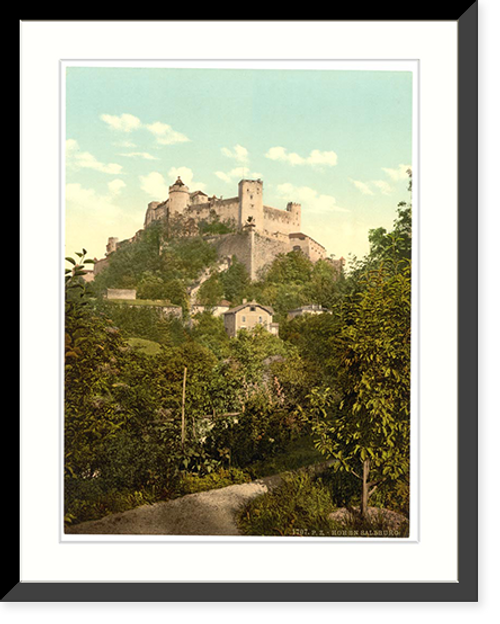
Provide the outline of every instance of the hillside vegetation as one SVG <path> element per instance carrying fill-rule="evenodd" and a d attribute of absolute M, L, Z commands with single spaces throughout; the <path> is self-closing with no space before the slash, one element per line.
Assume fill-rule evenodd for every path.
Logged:
<path fill-rule="evenodd" d="M 234 258 L 228 269 L 219 272 L 216 251 L 201 234 L 192 237 L 167 237 L 162 225 L 154 222 L 135 241 L 121 246 L 109 258 L 109 265 L 89 284 L 81 279 L 87 263 L 84 250 L 68 260 L 66 280 L 65 433 L 65 522 L 77 523 L 142 504 L 183 495 L 188 492 L 230 484 L 334 458 L 336 474 L 314 485 L 325 491 L 324 509 L 340 505 L 360 505 L 363 514 L 369 503 L 408 514 L 411 260 L 411 207 L 400 204 L 392 233 L 381 229 L 370 232 L 371 253 L 360 261 L 353 259 L 348 274 L 339 276 L 328 259 L 313 264 L 300 251 L 279 255 L 255 283 L 250 281 L 244 266 Z M 222 320 L 205 312 L 188 323 L 190 290 L 207 270 L 209 275 L 197 292 L 197 302 L 212 305 L 225 298 L 234 306 L 248 298 L 273 307 L 280 330 L 279 338 L 259 328 L 251 332 L 242 329 L 235 338 L 228 338 Z M 153 307 L 107 301 L 102 295 L 107 288 L 134 288 L 139 300 L 166 301 L 181 307 L 185 318 L 168 318 Z M 328 314 L 287 319 L 289 310 L 312 302 L 328 308 Z M 247 514 L 244 526 L 253 524 Z"/>

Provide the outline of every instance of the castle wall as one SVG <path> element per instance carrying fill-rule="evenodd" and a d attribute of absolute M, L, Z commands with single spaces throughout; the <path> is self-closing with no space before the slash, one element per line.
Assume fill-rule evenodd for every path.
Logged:
<path fill-rule="evenodd" d="M 204 220 L 209 218 L 210 214 L 211 206 L 209 202 L 199 203 L 194 205 L 190 205 L 185 211 L 185 215 L 193 218 L 199 221 Z"/>
<path fill-rule="evenodd" d="M 297 248 L 301 250 L 304 254 L 308 256 L 311 261 L 314 262 L 326 257 L 326 252 L 325 248 L 310 237 L 301 233 L 293 233 L 290 237 L 291 250 L 293 250 Z"/>
<path fill-rule="evenodd" d="M 261 272 L 269 265 L 271 264 L 277 255 L 281 253 L 285 254 L 291 251 L 291 246 L 289 238 L 284 236 L 267 236 L 256 232 L 255 234 L 253 256 L 253 267 L 254 279 L 258 277 Z"/>
<path fill-rule="evenodd" d="M 310 240 L 309 251 L 309 257 L 312 262 L 315 262 L 326 257 L 326 251 L 324 247 L 312 239 L 308 239 Z"/>
<path fill-rule="evenodd" d="M 93 271 L 94 275 L 98 275 L 101 272 L 108 266 L 109 262 L 108 258 L 104 258 L 102 259 L 96 260 L 93 266 Z"/>
<path fill-rule="evenodd" d="M 238 197 L 234 197 L 223 200 L 219 200 L 213 203 L 212 207 L 218 215 L 221 222 L 228 221 L 233 221 L 237 225 L 239 225 L 239 202 Z"/>
<path fill-rule="evenodd" d="M 217 249 L 219 257 L 230 257 L 235 256 L 246 268 L 252 280 L 257 279 L 260 272 L 272 262 L 278 253 L 288 253 L 292 249 L 289 238 L 284 236 L 267 236 L 254 231 L 251 229 L 246 229 L 238 233 L 212 237 L 205 239 L 214 245 Z"/>
<path fill-rule="evenodd" d="M 300 212 L 284 210 L 267 206 L 263 206 L 263 229 L 271 233 L 278 232 L 289 235 L 288 234 L 300 230 Z"/>
<path fill-rule="evenodd" d="M 252 249 L 252 241 L 253 233 L 245 229 L 244 231 L 233 234 L 227 234 L 206 238 L 206 240 L 214 245 L 217 250 L 219 258 L 224 257 L 230 257 L 235 256 L 246 268 L 250 276 L 253 274 Z"/>

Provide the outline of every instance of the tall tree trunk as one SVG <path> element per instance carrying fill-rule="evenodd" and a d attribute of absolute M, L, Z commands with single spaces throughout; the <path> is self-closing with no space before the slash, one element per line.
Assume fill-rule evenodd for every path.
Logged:
<path fill-rule="evenodd" d="M 366 520 L 368 513 L 369 489 L 369 483 L 370 463 L 370 459 L 366 458 L 363 463 L 363 480 L 362 491 L 361 512 L 362 518 Z"/>

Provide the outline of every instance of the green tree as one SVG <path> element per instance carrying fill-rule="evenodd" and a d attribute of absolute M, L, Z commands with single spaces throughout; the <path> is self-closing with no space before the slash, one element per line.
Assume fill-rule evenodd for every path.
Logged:
<path fill-rule="evenodd" d="M 328 259 L 320 259 L 314 265 L 311 272 L 311 277 L 305 288 L 305 292 L 308 302 L 318 304 L 330 310 L 343 295 L 345 291 L 345 277 L 343 272 Z"/>
<path fill-rule="evenodd" d="M 224 296 L 224 288 L 219 277 L 218 273 L 214 272 L 208 279 L 203 282 L 197 294 L 197 302 L 204 305 L 210 306 L 214 306 L 218 304 Z"/>
<path fill-rule="evenodd" d="M 406 267 L 406 261 L 411 259 L 412 239 L 412 205 L 410 198 L 410 202 L 403 201 L 398 204 L 397 211 L 397 215 L 394 221 L 392 230 L 389 233 L 383 226 L 369 231 L 369 235 L 370 251 L 366 258 L 360 263 L 361 273 L 367 269 L 376 269 L 382 262 L 386 264 L 387 269 L 390 265 L 394 273 Z M 409 177 L 408 188 L 411 198 L 412 185 L 412 170 L 408 168 L 407 173 Z"/>
<path fill-rule="evenodd" d="M 85 283 L 81 281 L 85 251 L 77 254 L 81 260 L 79 264 L 72 258 L 66 259 L 74 268 L 66 270 L 65 338 L 65 471 L 76 478 L 86 474 L 91 474 L 95 471 L 93 445 L 106 437 L 115 433 L 123 425 L 123 414 L 117 410 L 113 395 L 113 384 L 118 381 L 118 370 L 124 344 L 117 329 L 104 318 L 95 314 L 89 302 Z"/>
<path fill-rule="evenodd" d="M 336 400 L 330 389 L 313 392 L 309 397 L 312 412 L 317 419 L 315 430 L 318 437 L 317 446 L 324 454 L 337 460 L 337 467 L 352 473 L 362 481 L 361 512 L 366 515 L 370 496 L 381 483 L 388 480 L 395 481 L 409 472 L 410 404 L 411 276 L 409 260 L 404 269 L 395 274 L 381 265 L 377 270 L 367 274 L 365 288 L 352 298 L 347 320 L 335 340 L 333 356 L 337 361 L 336 391 L 340 393 L 340 402 Z"/>
<path fill-rule="evenodd" d="M 244 264 L 239 261 L 235 256 L 233 256 L 229 268 L 220 274 L 219 277 L 220 284 L 222 285 L 224 298 L 236 305 L 237 304 L 241 303 L 242 299 L 247 295 L 247 291 L 250 285 L 250 278 L 247 270 Z"/>
<path fill-rule="evenodd" d="M 269 268 L 265 276 L 266 282 L 285 284 L 297 283 L 304 284 L 309 282 L 313 268 L 313 264 L 305 254 L 301 251 L 293 251 L 286 254 L 279 254 L 275 259 Z"/>

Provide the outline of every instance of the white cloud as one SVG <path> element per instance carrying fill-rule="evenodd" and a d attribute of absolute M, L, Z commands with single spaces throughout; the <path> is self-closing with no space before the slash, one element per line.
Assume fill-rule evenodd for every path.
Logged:
<path fill-rule="evenodd" d="M 123 140 L 115 142 L 112 144 L 115 146 L 123 148 L 134 148 L 138 146 L 132 141 L 130 140 L 125 139 L 127 140 Z"/>
<path fill-rule="evenodd" d="M 143 124 L 139 118 L 133 115 L 126 113 L 119 115 L 102 114 L 100 117 L 111 129 L 128 133 L 141 128 L 145 128 L 154 135 L 158 144 L 163 145 L 170 145 L 190 141 L 190 139 L 182 133 L 175 130 L 168 124 L 158 121 L 148 124 Z M 128 145 L 133 146 L 133 144 Z"/>
<path fill-rule="evenodd" d="M 371 183 L 376 187 L 384 194 L 391 194 L 393 191 L 393 189 L 389 183 L 383 180 L 375 180 Z"/>
<path fill-rule="evenodd" d="M 374 189 L 379 191 L 383 194 L 387 195 L 392 194 L 394 190 L 390 183 L 385 180 L 372 180 L 368 182 L 364 182 L 350 178 L 350 182 L 362 193 L 366 195 L 375 195 Z M 384 169 L 384 171 L 392 171 L 390 176 L 393 181 L 397 181 L 407 177 L 406 171 L 408 167 L 401 164 L 397 170 Z"/>
<path fill-rule="evenodd" d="M 397 181 L 404 180 L 408 178 L 408 172 L 407 174 L 408 169 L 411 169 L 411 165 L 399 164 L 397 168 L 381 168 L 392 180 Z"/>
<path fill-rule="evenodd" d="M 128 153 L 123 153 L 119 154 L 120 156 L 134 158 L 141 158 L 147 160 L 159 160 L 159 158 L 152 155 L 146 152 L 130 152 Z"/>
<path fill-rule="evenodd" d="M 337 205 L 335 197 L 326 194 L 322 194 L 314 189 L 305 186 L 297 187 L 290 183 L 285 183 L 277 186 L 277 193 L 288 201 L 300 203 L 308 213 L 327 213 L 332 211 L 341 212 L 349 212 L 349 210 Z"/>
<path fill-rule="evenodd" d="M 204 190 L 207 186 L 203 183 L 194 181 L 194 173 L 190 168 L 183 166 L 179 167 L 174 167 L 170 168 L 168 172 L 168 177 L 171 181 L 170 183 L 171 185 L 179 176 L 185 184 L 190 188 L 190 191 L 200 190 Z"/>
<path fill-rule="evenodd" d="M 332 151 L 328 151 L 312 150 L 307 160 L 307 164 L 313 165 L 318 165 L 335 166 L 338 161 L 338 157 L 336 153 Z"/>
<path fill-rule="evenodd" d="M 122 166 L 115 163 L 103 163 L 99 161 L 91 154 L 89 152 L 81 151 L 77 141 L 73 139 L 68 139 L 66 142 L 66 164 L 70 167 L 77 168 L 75 169 L 86 168 L 91 169 L 105 173 L 115 175 L 122 173 Z"/>
<path fill-rule="evenodd" d="M 272 160 L 288 162 L 289 164 L 296 165 L 304 164 L 304 159 L 297 154 L 293 152 L 287 152 L 286 148 L 280 147 L 271 147 L 265 155 L 268 158 Z"/>
<path fill-rule="evenodd" d="M 162 145 L 169 145 L 191 141 L 188 137 L 179 132 L 174 130 L 170 125 L 158 121 L 145 126 L 155 137 L 157 142 Z"/>
<path fill-rule="evenodd" d="M 223 147 L 221 150 L 224 155 L 230 158 L 232 158 L 242 163 L 248 163 L 248 150 L 244 147 L 239 144 L 235 145 L 233 150 L 228 149 L 230 148 Z"/>
<path fill-rule="evenodd" d="M 200 182 L 193 181 L 194 177 L 193 171 L 187 167 L 173 167 L 168 170 L 167 177 L 158 172 L 152 172 L 143 176 L 139 176 L 140 184 L 141 189 L 155 200 L 162 201 L 168 198 L 169 186 L 175 182 L 179 176 L 185 184 L 189 187 L 191 192 L 195 190 L 205 190 L 205 184 Z"/>
<path fill-rule="evenodd" d="M 99 116 L 108 126 L 115 130 L 128 133 L 141 127 L 141 123 L 140 119 L 130 114 L 124 113 L 118 116 L 116 115 L 103 114 Z"/>
<path fill-rule="evenodd" d="M 113 227 L 119 219 L 121 212 L 119 205 L 113 203 L 113 196 L 117 194 L 111 190 L 109 194 L 101 195 L 91 188 L 85 188 L 79 183 L 67 183 L 65 195 L 67 214 L 73 218 L 78 214 L 85 217 L 89 222 L 90 227 L 96 227 L 104 224 L 109 227 Z"/>
<path fill-rule="evenodd" d="M 309 156 L 305 158 L 294 152 L 290 152 L 284 147 L 277 146 L 269 149 L 265 156 L 272 160 L 286 162 L 292 166 L 299 165 L 322 166 L 335 166 L 338 161 L 338 157 L 336 153 L 332 151 L 328 151 L 312 150 Z"/>
<path fill-rule="evenodd" d="M 366 195 L 374 195 L 374 193 L 370 187 L 365 183 L 361 181 L 352 179 L 350 177 L 350 182 L 362 193 Z"/>
<path fill-rule="evenodd" d="M 227 183 L 233 183 L 242 179 L 262 179 L 262 174 L 250 171 L 247 167 L 237 167 L 227 172 L 218 171 L 214 172 L 217 177 Z"/>
<path fill-rule="evenodd" d="M 162 201 L 168 198 L 168 186 L 163 175 L 157 172 L 152 172 L 143 176 L 139 176 L 140 184 L 140 188 L 148 195 L 158 201 Z"/>
<path fill-rule="evenodd" d="M 120 179 L 116 179 L 108 183 L 108 187 L 109 191 L 113 196 L 119 194 L 126 185 L 124 181 Z"/>

